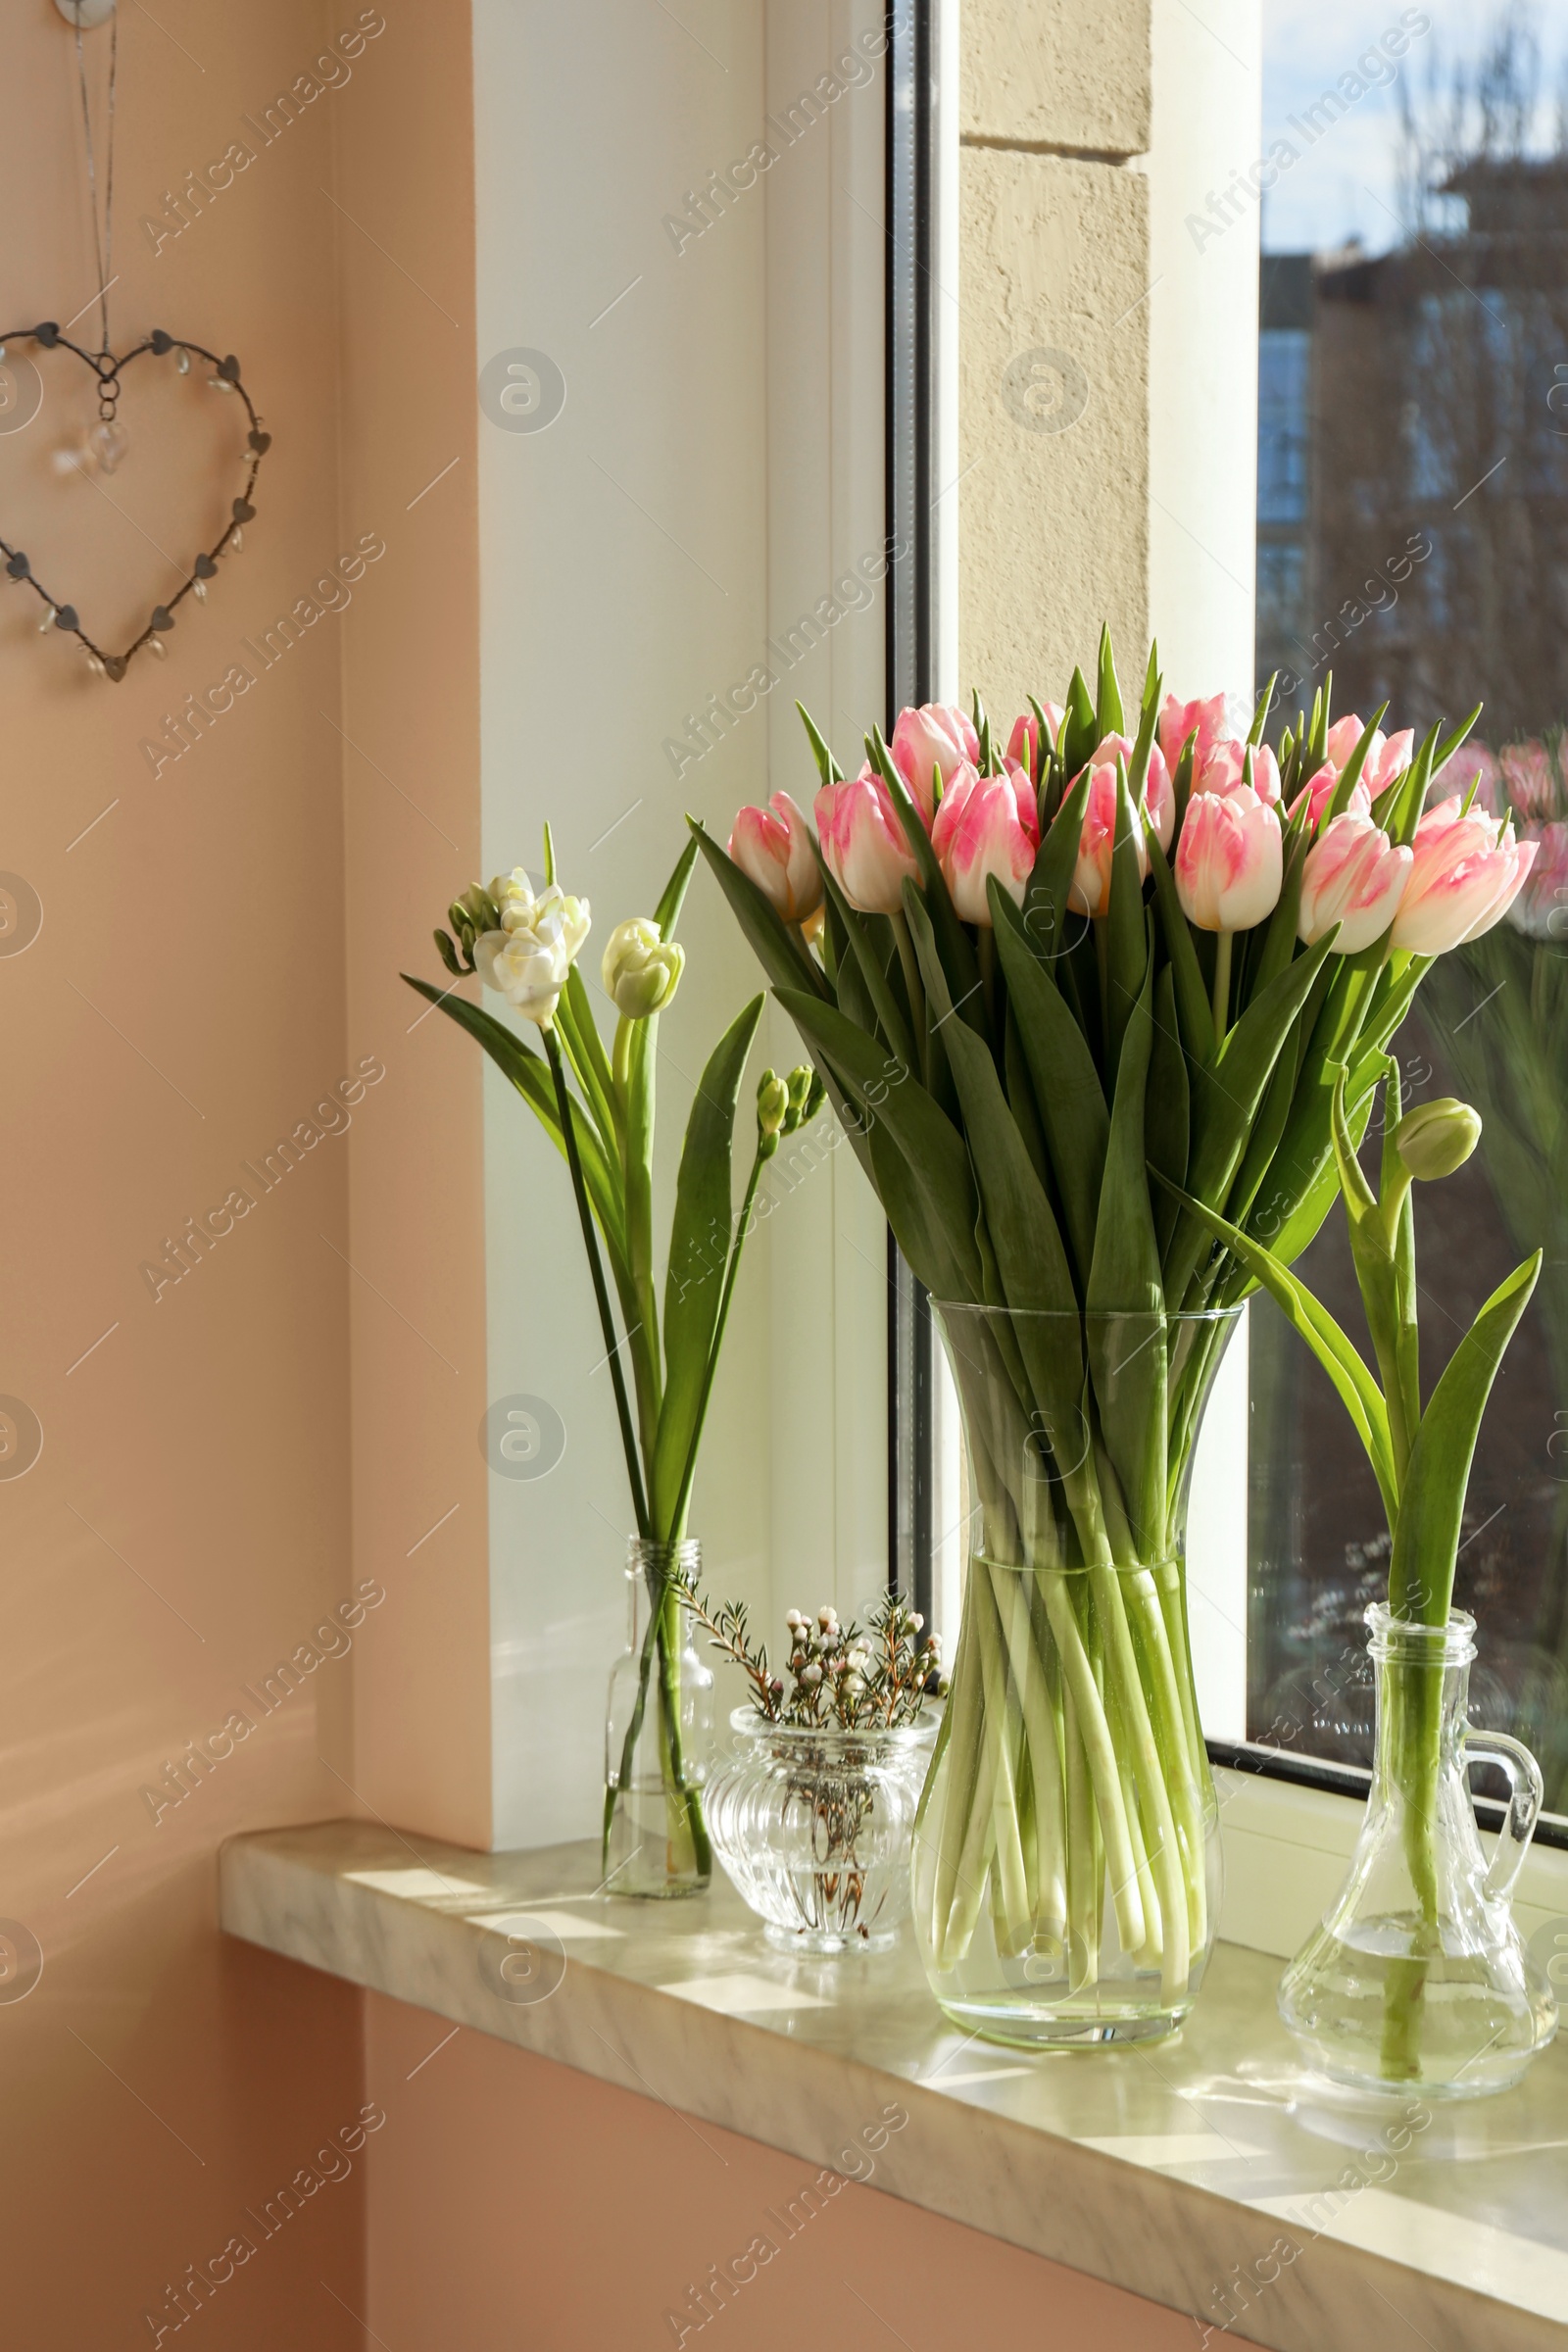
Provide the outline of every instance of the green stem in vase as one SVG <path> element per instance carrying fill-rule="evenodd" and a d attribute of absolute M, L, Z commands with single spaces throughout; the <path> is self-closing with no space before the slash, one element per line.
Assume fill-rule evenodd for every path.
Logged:
<path fill-rule="evenodd" d="M 703 1811 L 701 1788 L 687 1784 L 681 1722 L 680 1656 L 684 1635 L 679 1593 L 666 1576 L 655 1615 L 658 1633 L 662 1735 L 667 1757 L 666 1788 L 671 1809 L 678 1813 L 684 1835 L 689 1838 L 695 1869 L 705 1879 L 711 1875 L 711 1850 Z"/>
<path fill-rule="evenodd" d="M 552 1026 L 542 1031 L 552 1071 L 566 1153 L 610 1369 L 638 1535 L 646 1539 L 649 1533 L 648 1516 L 632 1418 L 619 1358 L 620 1342 L 614 1328 L 582 1170 L 575 1130 L 573 1107 L 566 1082 L 561 1048 Z"/>

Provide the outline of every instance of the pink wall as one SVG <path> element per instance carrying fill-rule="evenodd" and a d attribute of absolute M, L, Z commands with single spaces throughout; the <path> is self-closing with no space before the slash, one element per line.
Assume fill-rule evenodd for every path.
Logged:
<path fill-rule="evenodd" d="M 491 1841 L 488 1475 L 477 1435 L 487 1405 L 479 1053 L 401 982 L 399 970 L 437 975 L 431 929 L 479 871 L 478 588 L 470 51 L 466 0 L 425 0 L 391 17 L 358 112 L 346 102 L 337 117 L 340 200 L 375 241 L 340 221 L 343 510 L 387 536 L 375 591 L 346 616 L 342 718 L 349 1032 L 384 1052 L 390 1079 L 352 1154 L 352 1385 L 355 1572 L 384 1580 L 389 1595 L 376 1638 L 356 1661 L 356 1786 L 370 1806 L 403 1827 L 484 1848 Z"/>
<path fill-rule="evenodd" d="M 797 2201 L 817 2168 L 615 2086 L 464 2030 L 441 2046 L 449 2028 L 423 2011 L 371 1994 L 366 2004 L 368 2091 L 389 2118 L 368 2148 L 370 2326 L 403 2352 L 594 2352 L 677 2342 L 668 2319 L 713 2265 L 729 2266 L 763 2232 L 778 2249 L 727 2307 L 684 2342 L 733 2346 L 733 2352 L 854 2352 L 901 2341 L 916 2352 L 980 2343 L 1028 2345 L 1032 2352 L 1189 2352 L 1197 2339 L 1191 2319 L 877 2192 L 874 2180 L 840 2190 L 815 2214 Z M 795 2203 L 800 2224 L 787 2242 L 775 2219 Z"/>
<path fill-rule="evenodd" d="M 419 560 L 399 468 L 378 499 L 340 467 L 338 215 L 323 192 L 345 125 L 420 71 L 413 33 L 391 26 L 269 144 L 244 128 L 357 13 L 278 0 L 265 11 L 122 10 L 115 340 L 122 347 L 156 323 L 239 357 L 275 444 L 261 473 L 258 518 L 204 608 L 185 604 L 163 665 L 141 657 L 120 687 L 92 678 L 62 638 L 36 636 L 29 591 L 6 587 L 0 609 L 0 707 L 6 715 L 0 867 L 25 878 L 44 908 L 36 942 L 0 961 L 9 1133 L 0 1275 L 0 1386 L 42 1422 L 43 1453 L 24 1478 L 0 1478 L 5 1608 L 1 1909 L 44 1953 L 36 1989 L 0 1982 L 8 2325 L 39 2348 L 153 2340 L 143 2319 L 190 2263 L 206 2263 L 302 2167 L 339 2177 L 218 2288 L 199 2325 L 214 2345 L 358 2346 L 363 2296 L 363 2164 L 317 2156 L 364 2100 L 356 1995 L 220 1940 L 214 1925 L 214 1852 L 232 1830 L 350 1808 L 353 1675 L 397 1621 L 391 1563 L 351 1553 L 349 1152 L 400 1116 L 408 1054 L 368 1004 L 345 1013 L 341 674 L 347 627 L 407 601 Z M 50 464 L 87 417 L 74 362 L 54 356 L 39 417 L 0 442 L 0 528 L 112 638 L 176 581 L 237 486 L 238 405 L 148 359 L 124 379 L 130 456 L 102 489 Z M 93 294 L 72 37 L 50 7 L 28 0 L 0 22 L 0 202 L 13 232 L 0 259 L 0 320 L 69 319 Z M 387 1069 L 353 1111 L 353 1142 L 330 1136 L 156 1302 L 138 1269 L 370 1054 Z M 178 760 L 142 751 L 187 693 L 205 690 L 365 532 L 380 530 L 388 552 L 272 665 Z M 380 1565 L 388 1598 L 269 1716 L 246 1691 Z M 158 1818 L 141 1790 L 238 1709 L 255 1728 Z M 177 233 L 162 196 L 240 138 L 253 160 Z"/>

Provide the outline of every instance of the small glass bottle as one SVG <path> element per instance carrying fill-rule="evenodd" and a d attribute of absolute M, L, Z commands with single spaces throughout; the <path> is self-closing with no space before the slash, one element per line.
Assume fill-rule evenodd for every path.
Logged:
<path fill-rule="evenodd" d="M 702 1547 L 694 1538 L 669 1544 L 636 1538 L 629 1541 L 626 1572 L 629 1612 L 628 1647 L 612 1671 L 607 1721 L 604 1859 L 606 1892 L 646 1897 L 668 1897 L 700 1892 L 710 1883 L 712 1864 L 703 1797 L 713 1755 L 713 1676 L 695 1651 L 674 1580 L 699 1581 Z"/>

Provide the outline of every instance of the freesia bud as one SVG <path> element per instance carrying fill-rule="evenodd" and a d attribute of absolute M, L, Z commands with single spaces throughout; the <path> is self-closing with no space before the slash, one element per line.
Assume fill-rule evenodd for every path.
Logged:
<path fill-rule="evenodd" d="M 819 788 L 813 804 L 819 844 L 826 864 L 853 906 L 861 911 L 888 914 L 902 911 L 903 877 L 918 873 L 916 863 L 886 782 L 866 764 L 856 779 Z"/>
<path fill-rule="evenodd" d="M 918 709 L 906 708 L 900 714 L 888 749 L 929 829 L 934 815 L 933 779 L 939 773 L 944 792 L 962 764 L 977 765 L 980 754 L 979 738 L 969 717 L 956 706 L 933 704 Z"/>
<path fill-rule="evenodd" d="M 549 1029 L 571 965 L 590 933 L 589 902 L 566 896 L 555 882 L 536 897 L 524 869 L 517 868 L 512 877 L 493 882 L 490 895 L 500 906 L 501 927 L 475 939 L 472 960 L 484 984 L 502 994 L 513 1006 L 542 1029 Z"/>
<path fill-rule="evenodd" d="M 1174 874 L 1182 910 L 1198 928 L 1220 933 L 1250 929 L 1270 913 L 1278 901 L 1283 877 L 1283 845 L 1278 816 L 1245 784 L 1228 793 L 1195 796 L 1188 808 L 1176 853 Z"/>
<path fill-rule="evenodd" d="M 1446 1098 L 1418 1104 L 1399 1121 L 1392 1139 L 1402 1162 L 1414 1178 L 1430 1182 L 1450 1175 L 1472 1155 L 1482 1133 L 1482 1120 L 1472 1106 L 1454 1099 Z"/>
<path fill-rule="evenodd" d="M 783 1126 L 790 1107 L 789 1085 L 769 1068 L 764 1071 L 758 1090 L 757 1110 L 760 1139 L 776 1146 L 776 1139 Z"/>
<path fill-rule="evenodd" d="M 478 933 L 502 927 L 498 902 L 494 896 L 475 883 L 460 896 L 450 911 L 456 925 L 461 912 L 466 919 L 467 927 Z"/>
<path fill-rule="evenodd" d="M 806 923 L 822 904 L 823 888 L 809 830 L 803 813 L 786 791 L 772 794 L 767 809 L 749 806 L 740 811 L 728 843 L 728 855 L 765 895 L 786 923 Z"/>
<path fill-rule="evenodd" d="M 1498 821 L 1475 807 L 1462 816 L 1457 796 L 1428 810 L 1418 823 L 1413 844 L 1413 863 L 1393 928 L 1392 947 L 1398 950 L 1432 956 L 1482 935 L 1506 913 L 1529 874 L 1539 852 L 1536 842 L 1515 840 L 1511 816 Z"/>
<path fill-rule="evenodd" d="M 1298 923 L 1299 938 L 1311 946 L 1338 923 L 1337 953 L 1353 956 L 1379 939 L 1389 930 L 1400 902 L 1413 861 L 1412 850 L 1392 844 L 1388 835 L 1366 815 L 1348 811 L 1333 819 L 1305 858 Z"/>
<path fill-rule="evenodd" d="M 791 1134 L 814 1119 L 825 1098 L 825 1085 L 819 1073 L 809 1064 L 800 1064 L 791 1071 L 788 1081 L 789 1105 L 784 1128 L 785 1133 Z"/>
<path fill-rule="evenodd" d="M 666 1006 L 674 995 L 684 964 L 684 949 L 677 943 L 662 943 L 660 924 L 650 918 L 631 917 L 617 925 L 609 938 L 602 961 L 602 983 L 623 1019 L 644 1019 Z"/>
<path fill-rule="evenodd" d="M 987 880 L 993 874 L 1020 906 L 1039 845 L 1039 822 L 1034 786 L 1021 768 L 984 780 L 967 764 L 956 770 L 937 810 L 931 838 L 956 908 L 962 920 L 989 928 L 992 920 L 987 891 Z"/>

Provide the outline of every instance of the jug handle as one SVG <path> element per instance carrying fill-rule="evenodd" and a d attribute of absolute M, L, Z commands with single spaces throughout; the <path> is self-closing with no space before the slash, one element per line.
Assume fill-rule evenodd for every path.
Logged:
<path fill-rule="evenodd" d="M 1544 1803 L 1544 1779 L 1536 1758 L 1521 1742 L 1501 1734 L 1474 1732 L 1466 1727 L 1462 1756 L 1467 1771 L 1473 1764 L 1494 1763 L 1502 1771 L 1510 1784 L 1510 1794 L 1494 1856 L 1484 1884 L 1483 1895 L 1490 1902 L 1506 1901 L 1511 1895 Z"/>

